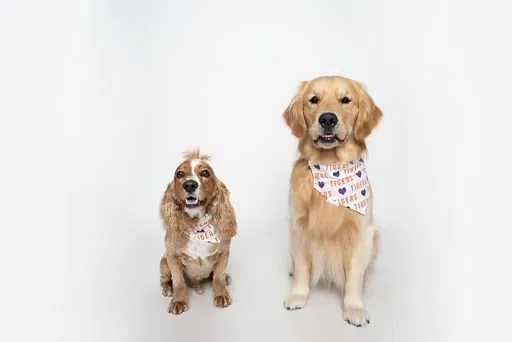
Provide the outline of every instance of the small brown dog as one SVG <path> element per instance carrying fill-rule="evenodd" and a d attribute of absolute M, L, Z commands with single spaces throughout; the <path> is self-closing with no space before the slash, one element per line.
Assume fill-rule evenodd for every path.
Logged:
<path fill-rule="evenodd" d="M 208 163 L 209 157 L 202 155 L 197 151 L 184 153 L 185 160 L 175 169 L 174 178 L 168 185 L 160 204 L 160 214 L 166 234 L 165 239 L 166 252 L 160 263 L 160 280 L 163 296 L 173 296 L 167 312 L 174 314 L 180 314 L 188 310 L 187 287 L 193 287 L 198 294 L 205 292 L 201 284 L 208 279 L 213 279 L 214 306 L 222 308 L 229 306 L 232 302 L 226 286 L 231 282 L 231 277 L 225 273 L 229 257 L 231 240 L 237 233 L 237 223 L 233 207 L 230 203 L 229 192 L 225 184 L 216 177 L 212 168 Z"/>
<path fill-rule="evenodd" d="M 379 243 L 379 233 L 372 214 L 373 197 L 363 158 L 366 148 L 365 140 L 380 121 L 383 114 L 362 86 L 356 81 L 336 76 L 324 76 L 302 83 L 297 93 L 284 112 L 283 116 L 293 135 L 299 139 L 298 148 L 300 155 L 293 168 L 290 185 L 290 235 L 293 283 L 291 291 L 284 301 L 284 307 L 290 310 L 303 308 L 306 304 L 310 290 L 320 279 L 344 289 L 344 320 L 356 326 L 364 326 L 370 322 L 364 303 L 364 291 L 367 275 L 377 255 Z"/>

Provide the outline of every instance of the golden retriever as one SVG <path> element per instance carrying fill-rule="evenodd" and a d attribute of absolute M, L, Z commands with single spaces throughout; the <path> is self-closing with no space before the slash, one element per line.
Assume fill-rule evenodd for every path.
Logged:
<path fill-rule="evenodd" d="M 237 225 L 235 213 L 230 201 L 230 194 L 224 183 L 218 179 L 208 162 L 209 156 L 201 155 L 198 150 L 184 153 L 185 159 L 175 170 L 174 178 L 168 185 L 160 204 L 160 214 L 166 234 L 165 239 L 166 251 L 160 263 L 160 280 L 163 296 L 173 296 L 167 312 L 174 314 L 180 314 L 188 310 L 188 304 L 186 288 L 191 286 L 199 295 L 204 292 L 202 284 L 206 279 L 213 279 L 214 306 L 222 308 L 229 306 L 232 302 L 227 286 L 231 280 L 230 276 L 226 274 L 226 269 L 230 252 L 231 239 L 237 234 Z"/>
<path fill-rule="evenodd" d="M 382 117 L 382 112 L 359 82 L 341 76 L 322 76 L 301 84 L 296 95 L 283 113 L 283 118 L 298 141 L 299 156 L 295 163 L 291 174 L 289 198 L 290 212 L 290 243 L 291 265 L 290 275 L 294 277 L 291 291 L 284 301 L 285 308 L 291 310 L 303 308 L 306 304 L 310 289 L 322 280 L 344 291 L 343 306 L 343 316 L 346 321 L 356 326 L 363 326 L 369 323 L 370 319 L 364 304 L 364 294 L 367 276 L 378 252 L 379 236 L 372 212 L 372 195 L 363 159 L 366 149 L 365 141 Z"/>

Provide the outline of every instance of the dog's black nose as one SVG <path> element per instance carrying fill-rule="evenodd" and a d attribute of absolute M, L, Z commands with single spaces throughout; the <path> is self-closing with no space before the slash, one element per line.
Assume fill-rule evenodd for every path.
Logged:
<path fill-rule="evenodd" d="M 327 129 L 331 129 L 338 123 L 338 119 L 336 115 L 333 113 L 327 112 L 322 114 L 321 114 L 319 118 L 319 123 L 322 128 Z"/>
<path fill-rule="evenodd" d="M 197 189 L 198 185 L 198 183 L 194 180 L 188 180 L 184 182 L 183 185 L 184 190 L 188 193 L 192 193 L 193 192 Z"/>

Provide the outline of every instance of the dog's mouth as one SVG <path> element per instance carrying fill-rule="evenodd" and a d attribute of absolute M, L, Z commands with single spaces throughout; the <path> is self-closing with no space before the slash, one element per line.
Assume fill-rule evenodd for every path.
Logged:
<path fill-rule="evenodd" d="M 185 204 L 187 208 L 194 208 L 199 206 L 200 204 L 200 202 L 198 198 L 194 196 L 187 196 L 185 200 Z"/>
<path fill-rule="evenodd" d="M 336 134 L 323 134 L 325 135 L 320 135 L 314 140 L 313 140 L 315 144 L 330 145 L 340 143 L 341 143 L 345 140 L 339 138 Z"/>

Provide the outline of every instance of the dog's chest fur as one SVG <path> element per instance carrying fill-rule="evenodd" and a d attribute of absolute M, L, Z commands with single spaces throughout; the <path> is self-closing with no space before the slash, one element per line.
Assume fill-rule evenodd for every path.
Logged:
<path fill-rule="evenodd" d="M 184 267 L 184 270 L 188 278 L 197 280 L 204 279 L 209 277 L 218 259 L 219 253 L 217 246 L 219 244 L 211 244 L 203 242 L 197 242 L 189 241 L 182 257 L 182 263 Z"/>
<path fill-rule="evenodd" d="M 184 251 L 184 253 L 188 258 L 193 259 L 205 259 L 211 256 L 217 251 L 216 244 L 209 243 L 202 241 L 193 240 L 189 239 L 189 240 Z"/>
<path fill-rule="evenodd" d="M 204 215 L 193 228 L 189 234 L 189 238 L 185 248 L 184 247 L 182 262 L 185 267 L 185 271 L 190 278 L 204 278 L 208 277 L 213 268 L 218 257 L 218 253 L 220 240 L 212 223 L 209 215 Z"/>

